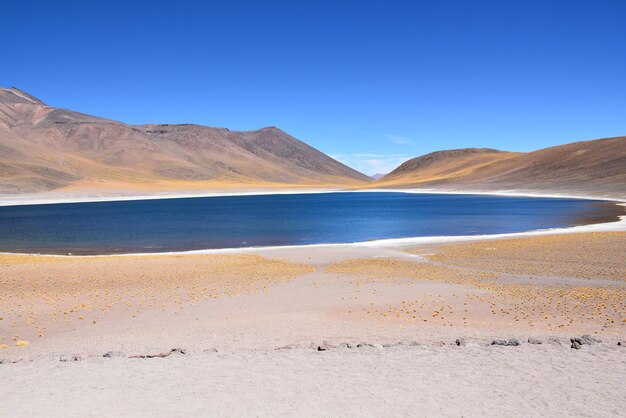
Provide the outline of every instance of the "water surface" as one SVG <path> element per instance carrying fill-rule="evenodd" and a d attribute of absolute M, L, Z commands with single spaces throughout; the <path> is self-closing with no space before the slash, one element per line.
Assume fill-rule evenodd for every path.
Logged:
<path fill-rule="evenodd" d="M 0 207 L 0 251 L 13 252 L 61 254 L 103 254 L 178 251 L 205 249 L 325 243 L 346 243 L 391 238 L 494 234 L 518 232 L 617 220 L 617 206 L 608 202 L 555 198 L 510 197 L 478 195 L 414 194 L 394 192 L 364 192 L 360 193 L 335 193 L 237 196 L 59 204 Z"/>

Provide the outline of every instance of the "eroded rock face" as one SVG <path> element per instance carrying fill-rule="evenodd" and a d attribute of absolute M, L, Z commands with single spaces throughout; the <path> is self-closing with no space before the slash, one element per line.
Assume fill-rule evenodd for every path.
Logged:
<path fill-rule="evenodd" d="M 513 339 L 505 340 L 493 340 L 491 344 L 491 345 L 506 346 L 519 346 L 520 344 L 519 340 L 512 338 Z"/>
<path fill-rule="evenodd" d="M 80 355 L 76 354 L 62 354 L 61 356 L 60 354 L 59 361 L 62 362 L 70 362 L 81 361 L 82 359 L 82 357 Z"/>
<path fill-rule="evenodd" d="M 583 344 L 587 344 L 590 345 L 599 343 L 603 342 L 599 339 L 595 338 L 588 334 L 586 334 L 580 337 Z"/>
<path fill-rule="evenodd" d="M 288 345 L 281 346 L 276 348 L 276 350 L 290 350 L 302 348 L 301 347 L 299 344 L 286 344 Z"/>
<path fill-rule="evenodd" d="M 403 342 L 399 341 L 395 343 L 390 343 L 382 344 L 382 347 L 385 348 L 389 348 L 402 346 L 406 345 Z"/>
<path fill-rule="evenodd" d="M 129 356 L 129 358 L 134 358 L 132 359 L 139 358 L 143 359 L 148 358 L 162 358 L 167 357 L 173 354 L 186 354 L 186 349 L 182 348 L 174 348 L 169 351 L 157 353 L 143 354 L 137 354 Z"/>
<path fill-rule="evenodd" d="M 601 343 L 602 341 L 588 334 L 586 334 L 579 337 L 574 337 L 570 338 L 571 348 L 574 349 L 578 349 L 582 348 L 583 345 L 591 345 Z"/>
<path fill-rule="evenodd" d="M 336 348 L 336 346 L 335 345 L 330 343 L 327 341 L 323 341 L 323 343 L 318 347 L 318 351 L 324 351 Z"/>
<path fill-rule="evenodd" d="M 5 359 L 0 359 L 0 365 L 9 364 L 13 364 L 30 362 L 33 361 L 32 358 L 24 357 L 16 359 L 9 359 L 3 358 Z"/>
<path fill-rule="evenodd" d="M 105 358 L 122 358 L 127 356 L 123 353 L 124 352 L 119 351 L 110 351 L 103 354 L 104 359 Z"/>
<path fill-rule="evenodd" d="M 555 345 L 562 345 L 562 343 L 560 339 L 555 337 L 550 337 L 548 340 L 548 344 Z"/>

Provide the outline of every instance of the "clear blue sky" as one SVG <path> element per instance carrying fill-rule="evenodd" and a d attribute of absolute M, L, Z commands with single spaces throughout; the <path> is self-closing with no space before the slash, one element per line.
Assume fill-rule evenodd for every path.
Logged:
<path fill-rule="evenodd" d="M 273 125 L 369 174 L 388 171 L 405 159 L 436 150 L 463 147 L 487 147 L 523 151 L 585 139 L 626 135 L 626 0 L 575 1 L 312 1 L 126 1 L 122 2 L 4 1 L 0 17 L 0 86 L 18 86 L 52 105 L 132 123 L 195 123 L 243 130 Z"/>

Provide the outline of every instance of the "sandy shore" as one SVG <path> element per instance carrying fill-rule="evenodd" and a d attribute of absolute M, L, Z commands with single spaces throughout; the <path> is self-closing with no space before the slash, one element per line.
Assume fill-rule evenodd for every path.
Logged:
<path fill-rule="evenodd" d="M 331 193 L 343 191 L 342 189 L 330 187 L 303 187 L 286 188 L 282 187 L 266 188 L 252 187 L 248 189 L 234 188 L 204 190 L 184 192 L 164 191 L 160 192 L 148 191 L 144 193 L 95 193 L 73 192 L 56 193 L 52 192 L 44 193 L 0 196 L 0 206 L 14 206 L 50 204 L 101 202 L 146 200 L 213 197 L 232 196 L 243 196 L 289 194 L 302 194 Z"/>
<path fill-rule="evenodd" d="M 535 415 L 620 416 L 626 408 L 621 382 L 626 371 L 626 231 L 523 237 L 470 242 L 372 246 L 364 245 L 262 249 L 252 254 L 178 254 L 141 256 L 63 257 L 0 255 L 0 363 L 1 416 L 47 415 L 52 416 L 158 416 L 185 415 L 326 416 L 330 415 L 403 416 L 510 416 Z M 519 346 L 492 345 L 493 340 L 518 340 Z M 580 349 L 572 349 L 570 339 L 583 336 Z"/>
<path fill-rule="evenodd" d="M 506 196 L 517 197 L 535 197 L 604 200 L 620 202 L 626 202 L 626 195 L 608 194 L 586 195 L 575 193 L 558 193 L 543 191 L 509 190 L 458 190 L 427 189 L 421 188 L 371 189 L 354 187 L 350 188 L 329 186 L 321 187 L 302 186 L 287 188 L 283 185 L 271 187 L 252 187 L 245 189 L 234 187 L 208 189 L 204 190 L 193 190 L 186 192 L 165 191 L 157 192 L 153 191 L 137 192 L 84 192 L 70 191 L 0 196 L 0 206 L 13 206 L 47 204 L 145 200 L 183 198 L 262 195 L 283 194 L 308 194 L 346 192 L 360 193 L 379 192 L 389 192 L 423 194 L 460 194 Z"/>

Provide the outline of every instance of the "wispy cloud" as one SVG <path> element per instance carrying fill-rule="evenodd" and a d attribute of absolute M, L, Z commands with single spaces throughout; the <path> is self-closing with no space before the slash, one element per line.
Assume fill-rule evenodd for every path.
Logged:
<path fill-rule="evenodd" d="M 415 142 L 411 139 L 403 136 L 397 135 L 384 135 L 384 138 L 388 141 L 395 144 L 404 145 L 415 145 Z"/>
<path fill-rule="evenodd" d="M 349 155 L 359 158 L 387 158 L 400 157 L 404 157 L 407 155 L 405 154 L 389 154 L 369 153 L 354 153 Z"/>
<path fill-rule="evenodd" d="M 385 174 L 390 172 L 403 162 L 412 157 L 405 154 L 389 154 L 367 153 L 355 153 L 353 154 L 330 154 L 331 157 L 351 167 L 368 175 L 381 174 Z"/>

